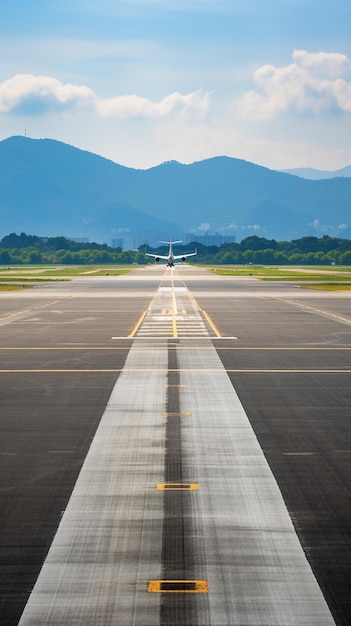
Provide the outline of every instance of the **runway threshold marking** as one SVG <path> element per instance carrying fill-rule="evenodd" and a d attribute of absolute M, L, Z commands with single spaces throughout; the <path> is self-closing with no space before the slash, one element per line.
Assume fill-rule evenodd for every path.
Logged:
<path fill-rule="evenodd" d="M 156 297 L 158 290 L 156 290 L 155 294 L 154 294 L 148 307 L 141 315 L 132 330 L 129 334 L 127 338 L 130 339 L 135 337 L 144 320 L 146 316 L 150 310 L 153 303 Z M 120 337 L 112 337 L 112 339 L 120 339 Z"/>
<path fill-rule="evenodd" d="M 177 338 L 186 336 L 190 339 L 201 338 L 210 338 L 208 331 L 208 326 L 217 338 L 221 338 L 221 334 L 208 313 L 200 308 L 193 296 L 189 292 L 183 280 L 181 287 L 176 286 L 174 274 L 172 270 L 171 277 L 164 275 L 168 283 L 163 287 L 164 279 L 153 297 L 147 310 L 142 315 L 127 338 L 140 338 L 147 339 L 151 337 L 162 339 L 166 339 L 170 337 Z M 186 307 L 184 304 L 184 298 L 186 298 Z M 112 339 L 117 339 L 117 337 L 112 337 Z"/>
<path fill-rule="evenodd" d="M 191 300 L 199 312 L 199 313 L 203 315 L 216 336 L 217 338 L 221 338 L 222 336 L 219 330 L 208 313 L 203 309 L 200 306 L 196 300 L 192 293 L 189 292 L 184 282 L 185 281 L 182 281 L 185 288 L 186 289 Z M 233 339 L 238 339 L 235 337 L 233 337 Z"/>

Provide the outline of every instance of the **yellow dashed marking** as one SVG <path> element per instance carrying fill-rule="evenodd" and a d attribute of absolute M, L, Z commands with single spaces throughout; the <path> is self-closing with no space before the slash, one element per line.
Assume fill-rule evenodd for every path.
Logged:
<path fill-rule="evenodd" d="M 156 485 L 156 489 L 159 490 L 171 490 L 196 491 L 199 489 L 199 485 L 196 483 L 161 483 Z"/>
<path fill-rule="evenodd" d="M 148 592 L 165 593 L 208 593 L 209 589 L 208 586 L 208 582 L 205 580 L 150 580 L 148 584 Z"/>

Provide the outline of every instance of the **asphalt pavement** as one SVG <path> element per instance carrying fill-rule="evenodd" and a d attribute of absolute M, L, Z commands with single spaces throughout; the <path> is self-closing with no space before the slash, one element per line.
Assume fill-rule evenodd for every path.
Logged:
<path fill-rule="evenodd" d="M 0 297 L 0 382 L 1 404 L 0 483 L 0 622 L 5 625 L 121 624 L 244 625 L 349 624 L 350 614 L 350 521 L 351 295 L 303 291 L 294 285 L 237 278 L 218 278 L 199 268 L 183 266 L 173 271 L 154 267 L 140 268 L 123 277 L 85 278 Z"/>

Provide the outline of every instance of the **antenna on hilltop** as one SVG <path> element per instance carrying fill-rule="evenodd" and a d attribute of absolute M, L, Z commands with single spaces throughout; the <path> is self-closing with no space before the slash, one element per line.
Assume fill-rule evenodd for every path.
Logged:
<path fill-rule="evenodd" d="M 25 127 L 24 135 L 26 138 L 27 134 L 26 128 Z"/>

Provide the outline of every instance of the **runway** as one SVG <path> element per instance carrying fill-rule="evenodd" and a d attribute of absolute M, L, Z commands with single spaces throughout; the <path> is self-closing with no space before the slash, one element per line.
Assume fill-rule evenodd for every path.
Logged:
<path fill-rule="evenodd" d="M 40 624 L 232 625 L 346 624 L 348 609 L 347 582 L 350 571 L 350 476 L 350 297 L 303 294 L 281 285 L 217 278 L 200 269 L 187 266 L 171 271 L 157 267 L 135 270 L 131 275 L 116 279 L 90 279 L 63 286 L 36 290 L 36 295 L 7 299 L 1 321 L 8 332 L 1 334 L 1 388 L 5 391 L 5 433 L 0 459 L 5 472 L 0 499 L 9 505 L 2 524 L 9 562 L 2 570 L 2 579 L 17 567 L 10 593 L 17 599 L 13 605 L 3 593 L 5 624 Z M 9 541 L 12 506 L 21 508 L 22 527 L 17 518 L 16 539 L 28 535 L 20 557 Z M 17 590 L 22 576 L 27 575 L 34 587 L 28 599 Z M 49 551 L 34 555 L 33 538 L 40 533 Z M 24 510 L 34 495 L 35 510 Z M 28 553 L 35 562 L 29 568 Z M 62 508 L 57 516 L 57 497 Z M 12 417 L 16 435 L 10 428 Z"/>

